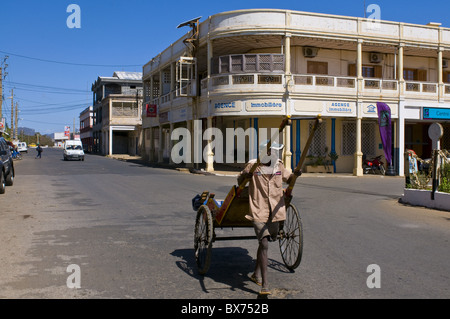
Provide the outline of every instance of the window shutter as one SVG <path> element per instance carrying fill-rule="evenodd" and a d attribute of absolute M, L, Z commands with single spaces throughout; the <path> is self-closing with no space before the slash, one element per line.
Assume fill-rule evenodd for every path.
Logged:
<path fill-rule="evenodd" d="M 427 81 L 427 70 L 417 70 L 417 81 L 421 81 L 423 82 Z"/>
<path fill-rule="evenodd" d="M 356 64 L 349 64 L 348 67 L 348 76 L 356 77 L 357 73 L 356 75 Z"/>
<path fill-rule="evenodd" d="M 374 77 L 376 78 L 380 78 L 381 80 L 382 76 L 382 66 L 380 65 L 375 65 L 374 68 Z"/>

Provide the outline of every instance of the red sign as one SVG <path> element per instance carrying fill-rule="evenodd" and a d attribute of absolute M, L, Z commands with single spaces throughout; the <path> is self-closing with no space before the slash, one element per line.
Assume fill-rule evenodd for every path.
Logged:
<path fill-rule="evenodd" d="M 156 117 L 157 115 L 157 105 L 155 104 L 146 104 L 146 111 L 147 117 Z"/>

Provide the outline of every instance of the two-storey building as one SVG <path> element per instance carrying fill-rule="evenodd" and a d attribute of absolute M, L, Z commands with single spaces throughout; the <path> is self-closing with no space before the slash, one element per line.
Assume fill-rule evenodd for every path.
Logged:
<path fill-rule="evenodd" d="M 226 128 L 264 128 L 277 127 L 283 116 L 289 115 L 296 119 L 280 138 L 285 145 L 283 159 L 287 167 L 293 167 L 299 158 L 313 123 L 310 118 L 321 114 L 323 121 L 315 136 L 309 153 L 313 155 L 335 152 L 339 155 L 336 165 L 336 172 L 351 172 L 355 175 L 362 175 L 362 158 L 384 154 L 379 133 L 376 102 L 387 103 L 391 109 L 393 165 L 397 174 L 404 175 L 403 155 L 406 148 L 415 150 L 418 155 L 424 158 L 431 156 L 431 142 L 428 137 L 428 126 L 435 121 L 441 122 L 447 130 L 442 142 L 443 148 L 450 148 L 449 130 L 450 112 L 450 30 L 435 23 L 421 25 L 285 10 L 255 9 L 220 13 L 209 17 L 200 23 L 200 18 L 185 24 L 193 29 L 143 66 L 144 103 L 152 112 L 143 111 L 143 127 L 145 152 L 150 161 L 170 161 L 171 148 L 175 142 L 170 137 L 172 131 L 179 127 L 185 127 L 192 131 L 197 120 L 201 120 L 203 130 L 214 126 L 225 132 Z M 206 170 L 214 170 L 214 149 L 206 149 Z M 258 137 L 251 136 L 248 145 L 258 145 Z M 202 147 L 214 145 L 204 140 Z M 191 148 L 195 141 L 192 135 Z"/>
<path fill-rule="evenodd" d="M 81 112 L 79 117 L 80 121 L 80 138 L 82 142 L 83 146 L 85 152 L 92 152 L 93 148 L 93 133 L 92 129 L 93 127 L 93 107 L 89 106 Z"/>
<path fill-rule="evenodd" d="M 113 77 L 99 77 L 92 86 L 93 98 L 93 151 L 102 155 L 123 154 L 135 155 L 139 153 L 139 137 L 141 133 L 142 117 L 142 73 L 138 72 L 114 72 Z"/>

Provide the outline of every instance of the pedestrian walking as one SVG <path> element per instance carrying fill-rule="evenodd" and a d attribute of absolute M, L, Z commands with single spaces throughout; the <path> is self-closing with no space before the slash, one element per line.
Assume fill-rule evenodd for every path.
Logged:
<path fill-rule="evenodd" d="M 279 151 L 285 146 L 277 143 L 272 143 L 271 147 L 267 150 L 268 141 L 259 146 L 261 151 L 266 153 L 260 153 L 260 163 L 253 173 L 249 173 L 256 160 L 252 160 L 247 163 L 244 169 L 238 176 L 238 183 L 241 184 L 247 177 L 250 181 L 249 188 L 249 211 L 251 216 L 247 215 L 246 218 L 252 221 L 259 245 L 258 246 L 256 264 L 254 272 L 249 278 L 261 287 L 260 295 L 270 295 L 271 292 L 269 288 L 267 274 L 269 242 L 275 241 L 284 221 L 286 218 L 286 211 L 282 183 L 284 182 L 288 183 L 294 174 L 285 168 L 283 163 L 279 158 Z M 301 170 L 296 175 L 301 175 Z"/>
<path fill-rule="evenodd" d="M 38 144 L 36 149 L 37 151 L 37 157 L 36 155 L 35 159 L 40 158 L 41 158 L 41 154 L 43 150 L 41 146 L 39 145 L 41 144 Z"/>

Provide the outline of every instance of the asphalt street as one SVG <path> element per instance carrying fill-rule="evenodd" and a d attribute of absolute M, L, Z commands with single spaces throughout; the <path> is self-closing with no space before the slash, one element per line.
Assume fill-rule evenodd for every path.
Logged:
<path fill-rule="evenodd" d="M 192 174 L 171 169 L 155 168 L 136 162 L 126 162 L 89 154 L 84 161 L 63 161 L 62 149 L 44 149 L 41 159 L 35 159 L 33 149 L 20 161 L 16 161 L 16 176 L 14 184 L 0 198 L 0 264 L 0 298 L 123 298 L 178 299 L 256 299 L 260 288 L 247 277 L 252 273 L 257 246 L 256 240 L 219 241 L 213 244 L 211 268 L 205 276 L 198 275 L 193 252 L 195 213 L 191 206 L 191 197 L 206 190 L 216 193 L 216 198 L 223 198 L 237 181 L 235 177 Z M 277 243 L 271 243 L 269 254 L 269 281 L 273 299 L 384 298 L 450 298 L 449 284 L 450 254 L 450 213 L 405 205 L 398 202 L 405 181 L 399 177 L 305 174 L 296 181 L 293 204 L 299 209 L 304 229 L 304 247 L 301 265 L 292 273 L 283 264 Z M 250 228 L 217 231 L 228 236 L 254 234 Z M 374 264 L 377 268 L 377 287 L 370 287 Z M 71 283 L 79 283 L 79 288 L 71 287 Z M 73 264 L 79 271 L 73 272 Z"/>

